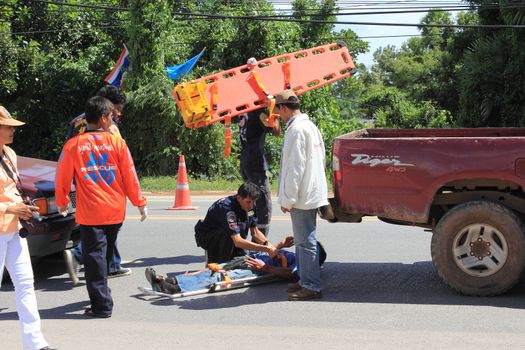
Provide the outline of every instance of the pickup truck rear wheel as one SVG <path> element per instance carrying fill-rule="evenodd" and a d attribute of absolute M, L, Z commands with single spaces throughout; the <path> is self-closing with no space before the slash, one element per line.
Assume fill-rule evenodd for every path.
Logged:
<path fill-rule="evenodd" d="M 525 265 L 525 226 L 518 216 L 514 212 L 503 206 L 492 202 L 484 201 L 474 201 L 458 205 L 445 214 L 436 227 L 433 234 L 431 245 L 431 250 L 433 263 L 441 278 L 454 289 L 463 294 L 477 296 L 490 296 L 500 294 L 512 288 L 519 280 Z"/>

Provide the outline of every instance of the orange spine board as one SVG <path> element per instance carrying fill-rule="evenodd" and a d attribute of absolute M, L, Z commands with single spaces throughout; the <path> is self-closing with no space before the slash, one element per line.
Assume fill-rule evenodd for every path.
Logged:
<path fill-rule="evenodd" d="M 268 106 L 269 100 L 265 92 L 274 95 L 288 88 L 293 89 L 298 95 L 334 82 L 349 76 L 355 71 L 355 67 L 347 48 L 337 43 L 325 45 L 260 60 L 256 65 L 245 65 L 220 72 L 194 80 L 190 83 L 205 82 L 205 97 L 210 107 L 205 118 L 199 117 L 191 118 L 192 111 L 182 111 L 182 106 L 176 92 L 177 85 L 174 90 L 173 95 L 182 114 L 186 115 L 185 119 L 186 127 L 197 128 L 257 109 Z M 262 91 L 252 70 L 257 72 L 266 91 Z"/>

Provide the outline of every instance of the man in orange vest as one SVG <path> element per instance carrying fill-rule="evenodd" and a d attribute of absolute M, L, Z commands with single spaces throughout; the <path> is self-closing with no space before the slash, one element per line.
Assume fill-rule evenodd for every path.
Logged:
<path fill-rule="evenodd" d="M 101 96 L 113 103 L 114 107 L 112 118 L 112 124 L 108 130 L 109 132 L 118 137 L 122 137 L 117 125 L 120 124 L 122 118 L 121 113 L 126 101 L 126 97 L 125 93 L 114 86 L 110 85 L 106 85 L 97 92 L 96 96 Z M 80 265 L 84 265 L 82 254 L 82 244 L 80 243 L 70 249 L 65 249 L 64 254 L 67 270 L 73 285 L 77 285 L 79 282 L 78 273 Z M 118 247 L 117 241 L 114 248 L 114 255 L 109 267 L 109 273 L 108 278 L 126 276 L 131 274 L 133 270 L 121 266 L 121 256 Z M 69 122 L 67 140 L 80 134 L 84 133 L 87 128 L 87 123 L 85 113 L 83 113 Z"/>
<path fill-rule="evenodd" d="M 87 316 L 102 318 L 111 317 L 113 302 L 107 283 L 108 266 L 112 258 L 115 241 L 125 217 L 126 197 L 138 208 L 144 221 L 146 214 L 146 199 L 141 195 L 139 183 L 131 155 L 125 141 L 107 132 L 112 122 L 113 104 L 103 97 L 95 96 L 88 100 L 85 110 L 88 124 L 86 132 L 71 139 L 64 146 L 57 166 L 56 183 L 56 202 L 60 212 L 66 212 L 69 201 L 69 191 L 74 177 L 77 191 L 76 221 L 80 225 L 85 271 L 86 285 L 92 306 L 84 311 Z"/>

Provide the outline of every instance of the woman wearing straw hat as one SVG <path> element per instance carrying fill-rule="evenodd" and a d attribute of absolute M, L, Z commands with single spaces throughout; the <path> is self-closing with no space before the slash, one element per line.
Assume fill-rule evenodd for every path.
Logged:
<path fill-rule="evenodd" d="M 15 289 L 17 310 L 21 324 L 23 349 L 28 350 L 51 350 L 43 336 L 40 327 L 40 319 L 35 295 L 33 273 L 26 239 L 21 237 L 18 233 L 20 226 L 19 220 L 28 220 L 38 211 L 38 207 L 24 204 L 20 187 L 20 181 L 16 165 L 17 163 L 16 153 L 7 145 L 13 142 L 15 127 L 26 124 L 13 118 L 4 107 L 0 105 L 0 163 L 2 167 L 0 174 L 0 276 L 1 281 L 5 265 L 9 273 Z"/>

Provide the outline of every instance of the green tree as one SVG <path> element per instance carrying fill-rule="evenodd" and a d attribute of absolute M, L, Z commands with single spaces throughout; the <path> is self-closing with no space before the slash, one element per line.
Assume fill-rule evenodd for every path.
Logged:
<path fill-rule="evenodd" d="M 465 57 L 464 64 L 459 76 L 460 86 L 461 109 L 459 117 L 461 125 L 474 127 L 481 126 L 525 126 L 525 106 L 523 102 L 525 98 L 525 54 L 522 49 L 525 38 L 525 31 L 515 28 L 511 28 L 492 32 L 479 32 L 476 40 Z M 521 8 L 509 8 L 509 6 L 517 3 L 512 1 L 499 1 L 500 8 L 493 8 L 484 7 L 479 12 L 480 24 L 497 24 L 520 25 L 525 24 L 525 10 Z M 473 1 L 471 3 L 489 4 L 485 1 Z"/>
<path fill-rule="evenodd" d="M 26 126 L 20 129 L 20 136 L 15 139 L 15 146 L 20 154 L 57 160 L 59 151 L 65 139 L 65 134 L 68 121 L 82 111 L 87 97 L 95 92 L 101 85 L 102 80 L 107 71 L 107 56 L 120 51 L 115 45 L 113 39 L 118 40 L 115 28 L 109 28 L 101 21 L 107 21 L 115 16 L 114 12 L 88 10 L 81 7 L 71 7 L 61 3 L 52 3 L 21 0 L 7 2 L 2 9 L 4 14 L 3 18 L 9 23 L 8 32 L 0 40 L 8 40 L 9 44 L 4 47 L 7 51 L 9 65 L 16 73 L 11 81 L 9 90 L 0 90 L 2 101 L 16 115 L 27 122 Z M 106 1 L 103 5 L 110 6 L 117 3 L 113 1 Z"/>
<path fill-rule="evenodd" d="M 199 130 L 187 130 L 182 122 L 171 95 L 173 85 L 164 72 L 165 63 L 164 46 L 168 38 L 165 29 L 172 25 L 170 9 L 166 0 L 131 0 L 131 22 L 128 42 L 131 56 L 132 68 L 129 80 L 126 86 L 129 91 L 129 98 L 124 112 L 126 116 L 125 131 L 127 141 L 142 174 L 149 175 L 176 174 L 179 155 L 184 154 L 189 168 L 194 173 L 209 175 L 223 172 L 221 157 L 222 150 L 218 148 L 220 135 L 216 127 Z"/>
<path fill-rule="evenodd" d="M 0 59 L 3 63 L 0 66 L 0 100 L 4 100 L 17 89 L 18 57 L 19 54 L 18 49 L 12 41 L 9 35 L 10 27 L 7 23 L 0 22 Z"/>
<path fill-rule="evenodd" d="M 238 176 L 238 140 L 234 139 L 231 158 L 222 158 L 224 142 L 221 124 L 195 130 L 184 127 L 172 97 L 173 82 L 168 80 L 163 72 L 165 66 L 180 64 L 205 48 L 205 53 L 191 74 L 176 83 L 244 64 L 249 57 L 264 58 L 342 39 L 346 41 L 353 57 L 368 48 L 351 30 L 334 31 L 333 25 L 234 18 L 207 18 L 202 15 L 251 16 L 276 15 L 272 4 L 265 0 L 218 1 L 126 0 L 96 0 L 86 3 L 76 1 L 50 2 L 27 0 L 6 0 L 0 5 L 5 21 L 0 24 L 0 56 L 6 63 L 0 67 L 0 94 L 3 103 L 16 115 L 27 121 L 29 126 L 21 129 L 15 145 L 20 154 L 55 159 L 64 142 L 67 123 L 83 111 L 85 101 L 98 90 L 125 43 L 129 47 L 132 68 L 125 80 L 125 91 L 128 95 L 122 131 L 134 155 L 141 174 L 176 174 L 179 154 L 184 154 L 191 174 L 206 176 Z M 359 85 L 343 81 L 332 86 L 304 95 L 305 107 L 330 137 L 354 127 L 354 107 Z M 294 17 L 304 19 L 333 19 L 337 9 L 333 0 L 315 1 L 298 0 L 294 5 Z M 281 139 L 270 138 L 268 149 L 273 169 L 278 166 Z M 352 91 L 351 103 L 346 94 Z"/>
<path fill-rule="evenodd" d="M 376 63 L 368 74 L 363 74 L 362 78 L 368 88 L 362 100 L 364 110 L 376 117 L 376 126 L 403 127 L 440 127 L 456 125 L 456 121 L 460 108 L 458 76 L 462 66 L 466 48 L 476 36 L 475 30 L 446 27 L 428 27 L 424 25 L 442 24 L 449 25 L 454 23 L 450 14 L 446 12 L 431 11 L 421 19 L 421 36 L 409 39 L 398 49 L 389 45 L 373 53 Z M 460 24 L 473 24 L 478 20 L 474 12 L 461 12 L 455 21 Z M 374 106 L 375 110 L 371 110 L 369 106 Z M 390 86 L 397 90 L 389 90 Z M 382 87 L 388 88 L 382 92 Z"/>

